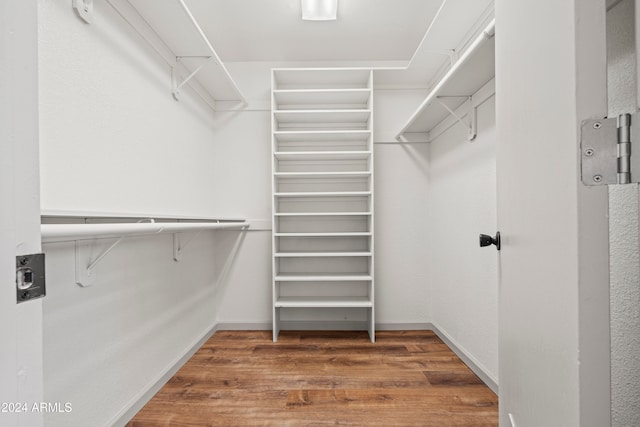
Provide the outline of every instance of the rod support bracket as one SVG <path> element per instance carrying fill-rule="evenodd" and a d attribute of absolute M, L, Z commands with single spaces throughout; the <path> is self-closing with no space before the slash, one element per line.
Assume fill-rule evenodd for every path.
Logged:
<path fill-rule="evenodd" d="M 183 59 L 188 58 L 195 58 L 204 59 L 204 61 L 193 71 L 185 78 L 181 80 L 179 73 L 176 66 L 172 67 L 171 71 L 172 83 L 172 94 L 173 98 L 178 102 L 180 94 L 180 89 L 186 84 L 208 63 L 213 60 L 213 56 L 176 56 L 176 64 L 180 63 Z"/>

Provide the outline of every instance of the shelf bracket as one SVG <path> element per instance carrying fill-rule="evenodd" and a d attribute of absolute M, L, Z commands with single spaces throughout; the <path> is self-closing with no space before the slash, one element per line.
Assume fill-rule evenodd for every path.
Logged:
<path fill-rule="evenodd" d="M 456 50 L 454 49 L 444 49 L 440 50 L 430 50 L 427 52 L 439 55 L 443 55 L 448 56 L 450 64 L 450 66 L 453 66 L 456 62 L 458 60 L 459 56 Z"/>
<path fill-rule="evenodd" d="M 473 105 L 472 96 L 440 96 L 436 97 L 436 101 L 450 114 L 459 122 L 465 126 L 468 130 L 468 140 L 472 141 L 476 138 L 477 134 L 477 109 Z M 469 111 L 468 110 L 469 121 L 467 122 L 445 103 L 441 99 L 444 98 L 466 98 L 467 100 Z"/>
<path fill-rule="evenodd" d="M 92 286 L 95 282 L 96 276 L 94 272 L 94 268 L 125 238 L 121 236 L 99 254 L 99 255 L 92 259 L 91 255 L 93 251 L 95 240 L 90 242 L 75 240 L 75 279 L 78 286 L 85 287 Z M 138 223 L 147 222 L 154 223 L 154 219 L 142 219 L 138 221 Z"/>
<path fill-rule="evenodd" d="M 181 81 L 180 80 L 180 76 L 176 66 L 172 67 L 171 73 L 172 79 L 172 94 L 175 100 L 179 100 L 180 93 L 180 89 L 186 84 L 208 63 L 213 60 L 213 56 L 179 56 L 175 58 L 177 63 L 181 62 L 183 58 L 199 58 L 204 60 L 194 71 Z"/>
<path fill-rule="evenodd" d="M 124 238 L 120 237 L 100 253 L 94 260 L 90 256 L 94 245 L 93 242 L 81 241 L 75 241 L 75 263 L 76 271 L 75 277 L 77 285 L 84 287 L 92 286 L 95 282 L 96 277 L 94 269 Z"/>
<path fill-rule="evenodd" d="M 174 261 L 179 262 L 182 258 L 182 252 L 197 236 L 201 234 L 202 230 L 194 232 L 188 240 L 181 242 L 180 233 L 173 233 L 173 257 Z"/>

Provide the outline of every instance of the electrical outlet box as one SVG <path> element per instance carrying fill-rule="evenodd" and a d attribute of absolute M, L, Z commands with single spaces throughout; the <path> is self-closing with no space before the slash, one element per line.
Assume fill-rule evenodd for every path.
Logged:
<path fill-rule="evenodd" d="M 41 253 L 39 254 L 21 255 L 16 257 L 16 291 L 17 303 L 21 303 L 27 301 L 43 297 L 46 295 L 45 280 L 45 255 Z"/>

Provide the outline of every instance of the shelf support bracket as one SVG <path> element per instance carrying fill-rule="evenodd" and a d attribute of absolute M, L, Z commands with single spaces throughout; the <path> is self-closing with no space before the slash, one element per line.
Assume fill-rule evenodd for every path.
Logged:
<path fill-rule="evenodd" d="M 188 240 L 181 242 L 180 233 L 173 233 L 173 258 L 175 262 L 181 261 L 182 257 L 182 252 L 196 237 L 200 235 L 202 231 L 201 230 L 192 234 L 192 235 Z"/>
<path fill-rule="evenodd" d="M 90 257 L 93 247 L 93 242 L 81 241 L 75 241 L 75 263 L 76 271 L 75 277 L 77 285 L 84 287 L 92 286 L 95 282 L 96 277 L 94 269 L 123 239 L 123 237 L 121 237 L 116 240 L 92 260 Z"/>
<path fill-rule="evenodd" d="M 457 97 L 453 96 L 446 97 L 442 96 L 440 97 L 436 97 L 436 101 L 451 115 L 459 122 L 465 126 L 468 130 L 468 140 L 472 141 L 476 138 L 477 134 L 477 109 L 473 105 L 472 96 L 461 96 Z M 446 104 L 441 100 L 443 98 L 466 98 L 467 100 L 469 110 L 468 113 L 469 118 L 469 122 L 466 121 L 461 117 L 452 109 Z"/>
<path fill-rule="evenodd" d="M 208 63 L 213 60 L 213 56 L 177 56 L 176 59 L 176 63 L 178 63 L 184 58 L 199 58 L 204 60 L 194 71 L 181 81 L 180 82 L 180 77 L 178 72 L 177 67 L 172 67 L 171 73 L 172 79 L 172 94 L 175 100 L 179 100 L 180 90 L 187 83 Z"/>
<path fill-rule="evenodd" d="M 97 256 L 93 259 L 91 259 L 91 255 L 94 245 L 94 241 L 89 242 L 76 240 L 74 249 L 75 253 L 75 279 L 78 286 L 85 287 L 92 286 L 95 282 L 96 276 L 94 272 L 94 268 L 125 238 L 121 236 L 105 249 Z M 154 219 L 142 219 L 138 221 L 138 223 L 145 222 L 155 223 Z"/>

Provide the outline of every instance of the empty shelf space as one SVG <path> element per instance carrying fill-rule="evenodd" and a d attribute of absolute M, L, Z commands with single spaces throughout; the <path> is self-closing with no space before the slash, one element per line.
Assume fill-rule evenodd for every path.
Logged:
<path fill-rule="evenodd" d="M 372 301 L 367 297 L 297 297 L 279 297 L 275 303 L 275 307 L 304 308 L 369 308 L 373 306 Z"/>
<path fill-rule="evenodd" d="M 371 130 L 342 130 L 338 131 L 334 130 L 299 130 L 297 131 L 275 131 L 274 134 L 275 139 L 280 142 L 335 142 L 358 141 L 367 141 L 371 135 Z"/>
<path fill-rule="evenodd" d="M 366 124 L 371 116 L 371 110 L 367 109 L 332 109 L 320 110 L 277 110 L 273 112 L 275 118 L 280 125 L 295 124 L 348 124 L 359 123 Z"/>
<path fill-rule="evenodd" d="M 351 172 L 277 172 L 273 174 L 277 178 L 334 178 L 367 177 L 371 176 L 371 171 L 355 171 Z"/>
<path fill-rule="evenodd" d="M 372 236 L 372 232 L 332 232 L 308 233 L 300 232 L 298 233 L 274 233 L 275 237 L 329 237 L 368 237 Z"/>
<path fill-rule="evenodd" d="M 353 69 L 325 68 L 293 69 L 280 68 L 273 70 L 273 90 L 320 89 L 329 89 L 344 88 L 348 89 L 361 88 L 365 89 L 370 87 L 371 73 L 371 69 Z"/>
<path fill-rule="evenodd" d="M 307 152 L 303 151 L 297 152 L 275 152 L 274 155 L 278 160 L 292 161 L 313 160 L 365 160 L 371 157 L 371 151 L 311 151 Z"/>
<path fill-rule="evenodd" d="M 372 212 L 300 212 L 298 213 L 274 213 L 274 216 L 279 217 L 291 217 L 312 216 L 318 216 L 316 217 L 325 216 L 370 216 Z"/>
<path fill-rule="evenodd" d="M 280 282 L 332 282 L 369 281 L 373 280 L 373 276 L 365 273 L 357 274 L 346 274 L 348 273 L 340 274 L 334 274 L 312 273 L 303 274 L 299 273 L 281 273 L 275 276 L 275 281 Z"/>
<path fill-rule="evenodd" d="M 334 108 L 353 109 L 367 109 L 371 91 L 368 89 L 317 89 L 277 90 L 273 92 L 274 96 L 274 100 L 279 110 L 302 109 Z"/>
<path fill-rule="evenodd" d="M 352 192 L 289 192 L 275 193 L 274 196 L 281 198 L 291 198 L 314 197 L 367 197 L 373 194 L 369 191 L 356 191 Z"/>
<path fill-rule="evenodd" d="M 373 253 L 369 252 L 341 251 L 337 252 L 281 252 L 275 253 L 275 257 L 285 257 L 289 258 L 300 257 L 370 257 Z"/>

